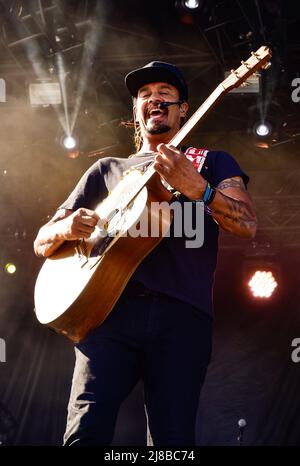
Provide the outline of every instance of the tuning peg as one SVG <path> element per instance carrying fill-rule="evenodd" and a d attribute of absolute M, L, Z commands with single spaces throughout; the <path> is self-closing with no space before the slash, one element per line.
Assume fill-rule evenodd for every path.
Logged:
<path fill-rule="evenodd" d="M 242 60 L 241 63 L 241 64 L 246 66 L 247 69 L 250 69 L 251 68 L 249 64 L 246 62 Z"/>
<path fill-rule="evenodd" d="M 261 67 L 266 70 L 270 68 L 271 66 L 271 62 L 270 61 L 268 62 L 264 65 Z"/>
<path fill-rule="evenodd" d="M 234 74 L 238 79 L 240 77 L 237 71 L 233 69 L 231 69 L 231 73 Z"/>

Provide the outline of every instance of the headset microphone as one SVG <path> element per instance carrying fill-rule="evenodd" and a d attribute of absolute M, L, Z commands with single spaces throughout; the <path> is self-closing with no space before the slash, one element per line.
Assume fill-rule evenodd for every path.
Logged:
<path fill-rule="evenodd" d="M 163 102 L 159 104 L 158 105 L 159 109 L 164 109 L 168 107 L 168 106 L 175 105 L 180 105 L 185 101 L 183 100 L 178 100 L 180 101 L 170 102 Z"/>

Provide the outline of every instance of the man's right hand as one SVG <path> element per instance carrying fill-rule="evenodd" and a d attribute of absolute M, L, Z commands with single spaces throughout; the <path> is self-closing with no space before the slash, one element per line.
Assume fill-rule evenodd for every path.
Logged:
<path fill-rule="evenodd" d="M 100 227 L 105 224 L 106 220 L 101 220 L 98 214 L 94 211 L 89 209 L 84 208 L 80 208 L 72 213 L 60 222 L 60 224 L 62 239 L 67 240 L 75 240 L 85 238 L 89 238 L 94 231 L 96 226 L 99 222 Z"/>
<path fill-rule="evenodd" d="M 86 208 L 80 208 L 74 212 L 72 210 L 64 209 L 59 209 L 55 214 L 51 220 L 40 229 L 34 243 L 34 249 L 37 256 L 42 257 L 49 257 L 66 241 L 70 241 L 85 238 L 89 238 L 94 231 L 97 224 L 101 228 L 108 221 L 105 219 L 100 219 L 99 215 L 94 211 Z"/>

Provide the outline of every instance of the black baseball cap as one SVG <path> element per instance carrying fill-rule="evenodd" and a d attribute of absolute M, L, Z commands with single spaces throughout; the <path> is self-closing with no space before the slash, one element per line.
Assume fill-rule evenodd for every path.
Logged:
<path fill-rule="evenodd" d="M 175 66 L 168 63 L 158 61 L 154 61 L 147 64 L 143 67 L 132 71 L 125 76 L 125 83 L 130 93 L 133 97 L 137 97 L 138 91 L 142 86 L 152 82 L 166 82 L 176 87 L 180 94 L 180 99 L 186 101 L 188 100 L 188 89 L 184 78 L 180 70 Z"/>

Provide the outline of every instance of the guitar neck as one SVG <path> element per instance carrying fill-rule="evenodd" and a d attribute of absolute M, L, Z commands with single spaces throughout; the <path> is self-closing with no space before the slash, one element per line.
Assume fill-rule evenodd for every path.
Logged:
<path fill-rule="evenodd" d="M 228 91 L 220 83 L 218 86 L 212 93 L 203 103 L 197 110 L 181 128 L 168 144 L 178 148 L 179 145 L 190 132 L 199 121 L 205 116 L 212 107 L 219 99 L 219 98 Z M 152 162 L 147 169 L 143 176 L 141 180 L 141 190 L 155 173 L 154 167 L 153 169 L 154 162 Z"/>

